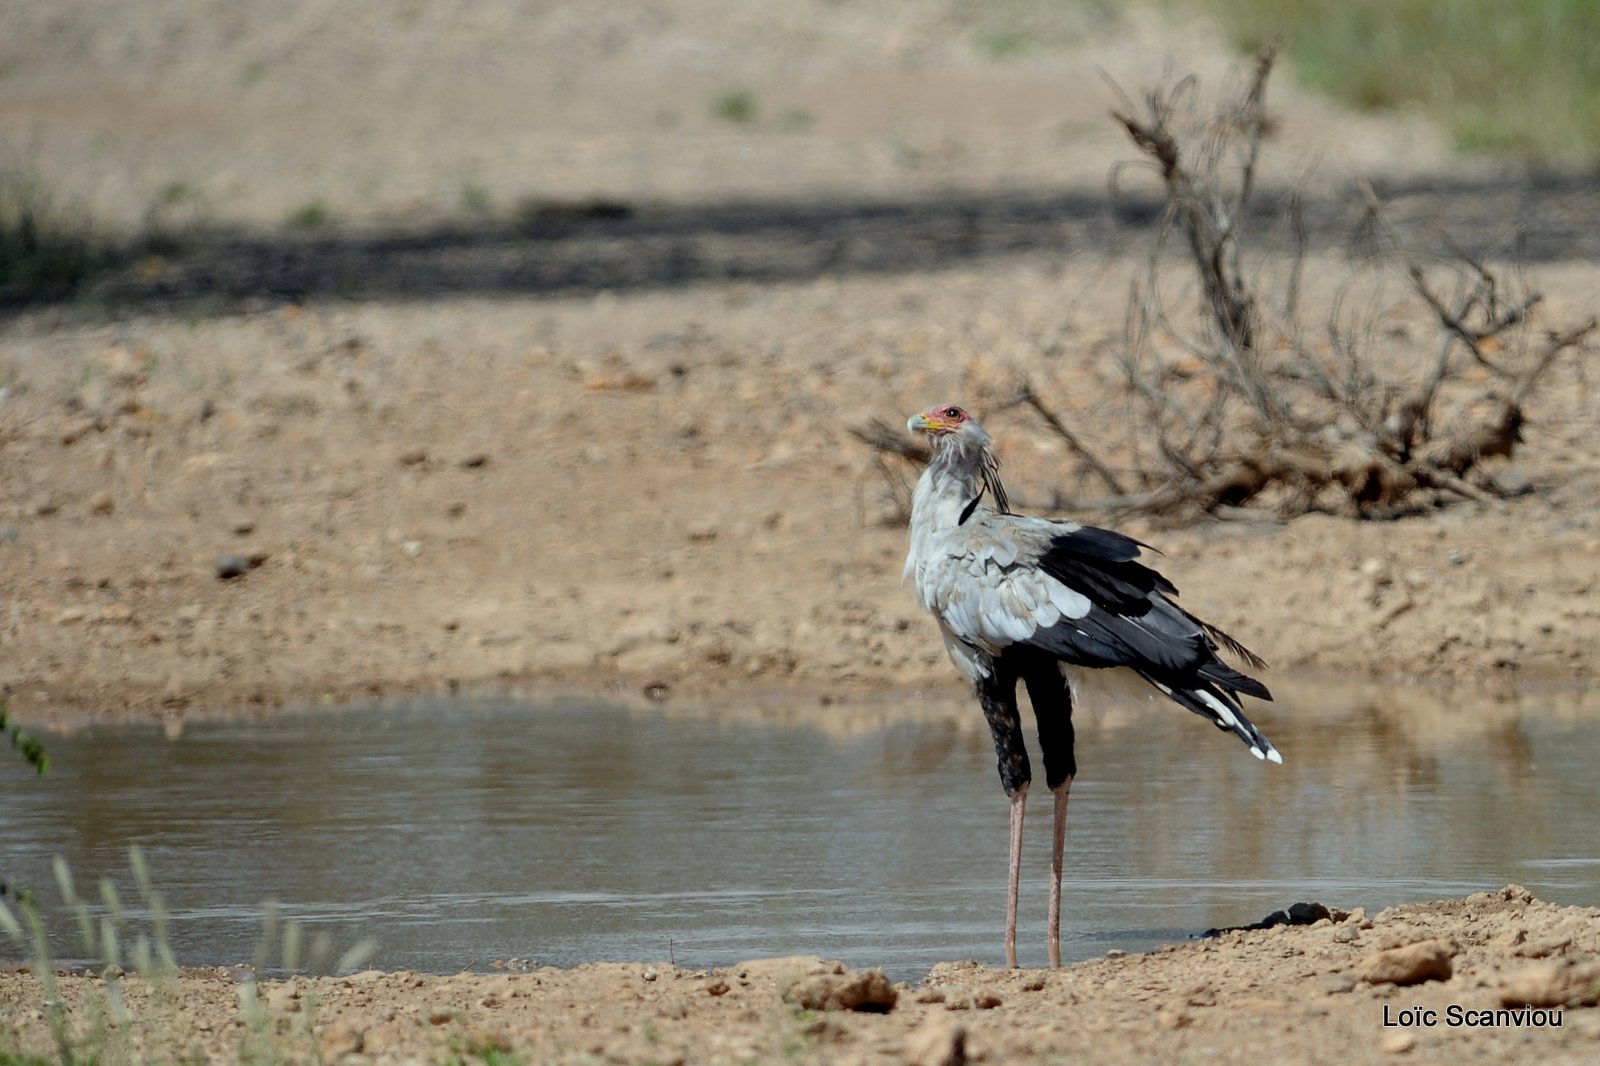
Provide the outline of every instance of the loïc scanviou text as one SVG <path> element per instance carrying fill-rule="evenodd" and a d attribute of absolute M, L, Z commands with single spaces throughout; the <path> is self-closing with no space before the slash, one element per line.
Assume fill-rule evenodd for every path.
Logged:
<path fill-rule="evenodd" d="M 1385 1003 L 1383 1007 L 1383 1027 L 1434 1028 L 1442 1024 L 1449 1028 L 1472 1027 L 1492 1028 L 1497 1027 L 1555 1028 L 1563 1026 L 1563 1008 L 1546 1009 L 1529 1006 L 1493 1009 L 1472 1009 L 1454 1003 L 1440 1010 L 1418 1006 L 1396 1009 Z"/>

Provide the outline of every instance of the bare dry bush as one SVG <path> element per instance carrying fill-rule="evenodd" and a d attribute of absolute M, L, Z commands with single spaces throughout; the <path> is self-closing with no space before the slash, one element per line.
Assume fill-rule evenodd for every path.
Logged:
<path fill-rule="evenodd" d="M 1405 247 L 1369 187 L 1366 191 L 1367 227 L 1377 247 L 1340 290 L 1319 329 L 1300 304 L 1305 235 L 1296 198 L 1289 198 L 1284 221 L 1296 249 L 1278 300 L 1268 299 L 1240 263 L 1267 116 L 1264 102 L 1275 53 L 1261 51 L 1248 85 L 1239 100 L 1196 122 L 1192 81 L 1149 93 L 1140 109 L 1127 102 L 1114 115 L 1160 175 L 1166 195 L 1166 213 L 1145 277 L 1133 285 L 1122 362 L 1135 413 L 1128 435 L 1135 487 L 1110 504 L 1154 514 L 1223 513 L 1248 505 L 1287 516 L 1315 509 L 1382 517 L 1436 504 L 1451 496 L 1490 501 L 1504 496 L 1482 460 L 1515 453 L 1527 403 L 1548 370 L 1596 332 L 1596 319 L 1552 330 L 1535 324 L 1541 296 L 1460 251 L 1448 259 L 1427 258 Z M 1378 309 L 1360 298 L 1399 276 L 1438 324 L 1431 351 L 1376 353 Z M 1184 240 L 1200 291 L 1199 313 L 1174 314 L 1164 292 L 1174 235 Z M 1164 360 L 1152 350 L 1157 334 L 1182 352 L 1178 360 Z M 1026 385 L 1024 399 L 1039 405 Z"/>
<path fill-rule="evenodd" d="M 1366 517 L 1391 517 L 1463 498 L 1488 502 L 1506 497 L 1483 460 L 1516 454 L 1527 407 L 1548 371 L 1596 334 L 1597 319 L 1555 328 L 1537 322 L 1541 295 L 1457 248 L 1449 257 L 1425 256 L 1407 247 L 1368 187 L 1362 229 L 1366 253 L 1319 315 L 1305 307 L 1302 292 L 1308 240 L 1298 197 L 1290 195 L 1271 234 L 1250 232 L 1257 168 L 1267 127 L 1266 90 L 1276 53 L 1264 48 L 1238 98 L 1213 111 L 1203 107 L 1193 78 L 1150 92 L 1139 107 L 1126 98 L 1113 114 L 1159 177 L 1167 203 L 1145 270 L 1131 285 L 1120 363 L 1130 411 L 1121 439 L 1087 440 L 1060 418 L 1026 375 L 999 409 L 1027 408 L 1076 455 L 1079 475 L 1105 487 L 1105 498 L 1077 501 L 1075 509 L 1135 512 L 1174 521 L 1197 517 L 1288 517 L 1314 510 Z M 869 446 L 901 520 L 910 507 L 907 469 L 922 465 L 926 452 L 892 427 L 877 421 L 852 431 Z M 1398 289 L 1424 315 L 1428 340 L 1389 327 Z M 1243 262 L 1251 241 L 1291 253 L 1263 252 L 1254 273 Z M 1117 465 L 1102 461 L 1096 451 L 1120 457 Z M 1260 278 L 1276 276 L 1272 293 Z"/>

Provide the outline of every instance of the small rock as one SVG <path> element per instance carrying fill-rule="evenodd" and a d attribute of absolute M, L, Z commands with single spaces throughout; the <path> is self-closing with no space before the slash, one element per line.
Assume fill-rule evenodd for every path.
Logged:
<path fill-rule="evenodd" d="M 647 965 L 642 973 L 643 980 L 647 982 L 653 982 L 657 980 L 659 976 L 657 969 L 652 965 Z"/>
<path fill-rule="evenodd" d="M 802 978 L 783 991 L 782 998 L 789 1004 L 805 1009 L 828 1011 L 845 1010 L 883 1013 L 893 1009 L 899 996 L 897 992 L 880 969 L 815 974 Z"/>
<path fill-rule="evenodd" d="M 459 466 L 463 469 L 480 469 L 490 464 L 490 456 L 485 453 L 473 453 L 460 460 Z"/>
<path fill-rule="evenodd" d="M 1531 958 L 1543 958 L 1555 955 L 1564 954 L 1572 944 L 1572 937 L 1553 936 L 1522 944 L 1514 951 L 1515 955 Z"/>
<path fill-rule="evenodd" d="M 345 1021 L 334 1021 L 323 1029 L 320 1039 L 321 1058 L 325 1062 L 331 1062 L 344 1055 L 360 1052 L 364 1044 L 364 1033 L 353 1025 Z"/>
<path fill-rule="evenodd" d="M 301 1009 L 301 994 L 298 986 L 291 981 L 271 990 L 266 997 L 268 1008 L 276 1013 L 298 1013 Z"/>
<path fill-rule="evenodd" d="M 1347 924 L 1335 928 L 1331 938 L 1337 943 L 1354 943 L 1359 939 L 1359 933 L 1355 926 Z"/>
<path fill-rule="evenodd" d="M 1504 495 L 1513 497 L 1531 494 L 1537 487 L 1537 478 L 1531 469 L 1520 466 L 1509 466 L 1494 476 L 1493 480 Z"/>
<path fill-rule="evenodd" d="M 424 448 L 412 448 L 400 454 L 398 460 L 401 465 L 408 466 L 418 465 L 426 461 L 428 454 Z"/>
<path fill-rule="evenodd" d="M 737 964 L 733 970 L 754 982 L 771 984 L 780 990 L 796 982 L 805 976 L 818 973 L 844 973 L 843 963 L 827 961 L 816 955 L 802 955 L 751 959 Z"/>
<path fill-rule="evenodd" d="M 1185 1011 L 1174 1009 L 1157 1010 L 1156 1016 L 1157 1022 L 1162 1028 L 1173 1031 L 1187 1027 L 1193 1021 L 1192 1016 Z"/>
<path fill-rule="evenodd" d="M 1334 995 L 1347 993 L 1353 990 L 1356 984 L 1355 979 L 1350 974 L 1337 973 L 1324 976 L 1320 983 L 1321 990 L 1328 995 Z"/>
<path fill-rule="evenodd" d="M 240 555 L 227 554 L 217 557 L 214 565 L 216 576 L 222 580 L 230 580 L 243 575 L 250 569 L 250 563 L 248 559 Z"/>
<path fill-rule="evenodd" d="M 1439 940 L 1433 940 L 1373 953 L 1362 960 L 1355 973 L 1360 980 L 1373 984 L 1390 984 L 1408 986 L 1432 980 L 1449 980 L 1453 971 L 1452 959 L 1457 950 L 1453 945 Z"/>
<path fill-rule="evenodd" d="M 121 346 L 113 346 L 102 353 L 100 358 L 103 364 L 109 381 L 121 387 L 131 387 L 143 383 L 150 356 L 149 351 L 142 347 L 133 351 Z"/>
<path fill-rule="evenodd" d="M 450 1023 L 459 1017 L 460 1012 L 453 1008 L 443 1005 L 436 1005 L 428 1009 L 427 1020 L 431 1025 L 440 1026 Z"/>
<path fill-rule="evenodd" d="M 1126 951 L 1122 949 L 1109 949 L 1106 953 L 1106 959 L 1116 959 L 1126 957 Z"/>
<path fill-rule="evenodd" d="M 1401 1054 L 1409 1051 L 1416 1045 L 1417 1040 L 1414 1034 L 1406 1032 L 1388 1034 L 1381 1041 L 1379 1047 L 1382 1052 L 1392 1054 Z"/>
<path fill-rule="evenodd" d="M 61 610 L 56 617 L 57 624 L 69 624 L 82 621 L 86 616 L 86 609 L 81 606 L 71 606 Z"/>
<path fill-rule="evenodd" d="M 1231 1001 L 1230 1008 L 1235 1011 L 1251 1011 L 1270 1012 L 1281 1011 L 1287 1008 L 1288 1003 L 1281 999 L 1266 997 L 1245 997 Z"/>
<path fill-rule="evenodd" d="M 89 499 L 88 504 L 91 513 L 99 515 L 111 515 L 115 509 L 114 499 L 109 491 L 102 490 Z"/>
<path fill-rule="evenodd" d="M 240 517 L 235 519 L 229 524 L 229 528 L 232 533 L 242 536 L 247 535 L 255 531 L 257 527 L 255 520 L 245 517 Z"/>
<path fill-rule="evenodd" d="M 705 989 L 708 994 L 714 997 L 721 997 L 730 991 L 730 986 L 727 981 L 719 977 L 711 980 L 706 984 Z"/>
<path fill-rule="evenodd" d="M 415 558 L 419 557 L 423 550 L 423 543 L 419 540 L 406 540 L 401 543 L 400 547 L 403 554 L 410 558 Z"/>
<path fill-rule="evenodd" d="M 907 1035 L 905 1049 L 907 1066 L 963 1066 L 966 1062 L 966 1030 L 964 1026 L 942 1015 L 933 1015 Z"/>
<path fill-rule="evenodd" d="M 77 418 L 69 420 L 62 424 L 59 434 L 59 441 L 64 446 L 69 446 L 75 443 L 90 432 L 96 429 L 95 422 L 87 418 Z"/>
<path fill-rule="evenodd" d="M 1513 975 L 1499 991 L 1502 1006 L 1530 1006 L 1539 1007 L 1600 1005 L 1600 962 L 1591 961 L 1583 963 L 1544 964 L 1530 967 Z"/>

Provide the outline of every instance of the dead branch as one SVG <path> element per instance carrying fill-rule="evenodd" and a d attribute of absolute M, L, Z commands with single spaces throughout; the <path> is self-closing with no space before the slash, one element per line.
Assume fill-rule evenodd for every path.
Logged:
<path fill-rule="evenodd" d="M 1214 184 L 1200 179 L 1184 162 L 1180 145 L 1171 128 L 1173 109 L 1170 96 L 1156 90 L 1146 96 L 1147 116 L 1140 120 L 1127 111 L 1112 112 L 1137 145 L 1157 163 L 1168 192 L 1168 210 L 1179 221 L 1188 239 L 1214 319 L 1224 338 L 1237 349 L 1253 348 L 1255 308 L 1238 269 L 1236 236 L 1251 197 L 1264 122 L 1265 86 L 1275 60 L 1275 49 L 1268 47 L 1260 50 L 1250 90 L 1239 108 L 1236 125 L 1248 133 L 1249 145 L 1235 194 L 1223 198 Z"/>
<path fill-rule="evenodd" d="M 1030 407 L 1079 457 L 1100 479 L 1110 491 L 1118 495 L 1124 495 L 1126 491 L 1116 477 L 1051 410 L 1045 406 L 1028 379 L 1024 378 L 1020 384 L 1016 396 L 1006 404 L 1001 405 L 1002 409 L 1020 404 Z"/>
<path fill-rule="evenodd" d="M 1131 415 L 1117 435 L 1126 458 L 1116 468 L 1101 459 L 1105 444 L 1070 426 L 1026 377 L 1007 406 L 1028 406 L 1112 495 L 1078 508 L 1151 515 L 1174 521 L 1202 513 L 1218 517 L 1291 516 L 1313 510 L 1384 518 L 1464 499 L 1488 505 L 1506 497 L 1493 476 L 1493 460 L 1517 455 L 1527 415 L 1551 369 L 1600 335 L 1600 318 L 1558 326 L 1542 324 L 1542 296 L 1494 265 L 1494 255 L 1424 256 L 1407 245 L 1369 186 L 1364 224 L 1366 260 L 1339 286 L 1327 308 L 1308 308 L 1301 277 L 1308 249 L 1297 197 L 1291 196 L 1285 222 L 1293 251 L 1279 300 L 1246 267 L 1246 225 L 1267 126 L 1264 98 L 1276 53 L 1265 48 L 1239 101 L 1199 120 L 1193 78 L 1147 93 L 1141 108 L 1120 91 L 1115 117 L 1162 179 L 1167 208 L 1141 277 L 1130 283 L 1123 344 L 1117 355 Z M 927 450 L 882 421 L 851 429 L 869 448 L 899 507 L 908 511 L 905 464 L 926 462 Z M 1426 318 L 1428 335 L 1416 342 L 1389 321 L 1396 289 L 1407 294 L 1403 307 Z M 1177 310 L 1164 294 L 1173 269 L 1192 271 L 1201 299 Z M 1187 254 L 1182 268 L 1167 253 L 1180 232 Z"/>
<path fill-rule="evenodd" d="M 1600 331 L 1600 320 L 1548 331 L 1543 346 L 1528 343 L 1543 299 L 1534 291 L 1510 292 L 1490 262 L 1456 249 L 1452 259 L 1425 258 L 1409 248 L 1367 186 L 1367 225 L 1377 253 L 1361 271 L 1378 282 L 1395 271 L 1438 327 L 1430 356 L 1415 361 L 1375 358 L 1372 345 L 1381 313 L 1369 304 L 1347 302 L 1351 284 L 1342 285 L 1326 318 L 1326 349 L 1319 348 L 1301 320 L 1305 232 L 1297 197 L 1290 196 L 1286 220 L 1294 250 L 1281 303 L 1256 290 L 1243 266 L 1243 224 L 1254 189 L 1266 123 L 1265 94 L 1275 55 L 1270 47 L 1259 54 L 1248 85 L 1238 102 L 1185 129 L 1177 102 L 1193 94 L 1193 79 L 1147 93 L 1140 109 L 1122 92 L 1114 116 L 1161 176 L 1167 200 L 1166 225 L 1157 233 L 1143 282 L 1132 286 L 1121 366 L 1139 419 L 1128 429 L 1136 482 L 1099 505 L 1167 515 L 1271 507 L 1284 515 L 1318 507 L 1365 515 L 1392 515 L 1451 496 L 1489 503 L 1502 498 L 1484 460 L 1512 456 L 1520 443 L 1525 407 L 1550 367 Z M 1209 329 L 1191 330 L 1162 297 L 1168 235 L 1181 230 L 1202 296 L 1198 317 Z M 1155 325 L 1198 365 L 1179 374 L 1152 361 L 1150 342 Z M 1486 403 L 1482 385 L 1469 385 L 1467 372 L 1477 366 L 1492 375 Z M 1082 456 L 1088 450 L 1063 427 L 1052 426 Z M 1033 395 L 1034 410 L 1046 414 L 1045 401 Z"/>
<path fill-rule="evenodd" d="M 926 464 L 930 457 L 930 452 L 923 444 L 879 419 L 873 419 L 862 426 L 850 427 L 849 432 L 857 439 L 878 452 L 891 454 L 920 466 Z"/>

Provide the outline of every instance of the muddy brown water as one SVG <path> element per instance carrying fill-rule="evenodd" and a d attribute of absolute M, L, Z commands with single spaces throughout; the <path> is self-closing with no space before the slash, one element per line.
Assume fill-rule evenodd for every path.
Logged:
<path fill-rule="evenodd" d="M 914 980 L 941 959 L 1001 960 L 1006 810 L 985 731 L 958 717 L 851 730 L 849 708 L 787 715 L 782 723 L 565 701 L 543 704 L 490 699 L 431 701 L 286 714 L 267 720 L 194 720 L 174 736 L 158 727 L 100 726 L 46 739 L 54 769 L 36 780 L 13 758 L 0 759 L 0 878 L 37 890 L 59 959 L 81 956 L 51 875 L 52 856 L 63 856 L 88 896 L 103 876 L 116 882 L 138 929 L 147 918 L 128 868 L 128 845 L 140 845 L 170 913 L 170 945 L 185 965 L 238 964 L 255 958 L 264 936 L 264 903 L 342 946 L 370 936 L 380 944 L 375 966 L 445 972 L 530 960 L 559 966 L 599 960 L 668 960 L 703 968 L 763 955 L 818 953 Z M 1260 764 L 1242 746 L 1179 710 L 1159 707 L 1083 721 L 1069 823 L 1064 948 L 1069 960 L 1183 940 L 1212 927 L 1246 923 L 1301 899 L 1370 909 L 1519 882 L 1556 903 L 1600 902 L 1600 822 L 1592 818 L 1600 753 L 1600 697 L 1590 693 L 1485 702 L 1469 696 L 1343 696 L 1318 706 L 1315 687 L 1256 716 L 1287 757 L 1283 767 Z M 1024 965 L 1043 964 L 1049 805 L 1036 799 L 1029 824 L 1019 946 Z"/>

